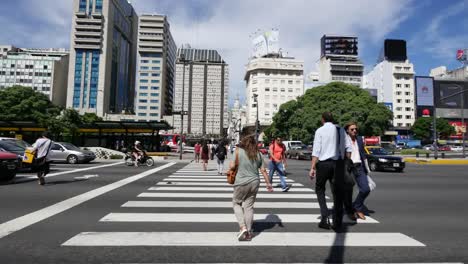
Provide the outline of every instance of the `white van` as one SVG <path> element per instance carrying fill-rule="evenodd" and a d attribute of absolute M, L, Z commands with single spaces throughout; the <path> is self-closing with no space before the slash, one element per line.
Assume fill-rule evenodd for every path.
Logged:
<path fill-rule="evenodd" d="M 285 144 L 286 150 L 286 151 L 290 150 L 292 147 L 296 147 L 301 148 L 303 144 L 301 141 L 283 141 L 284 146 Z"/>

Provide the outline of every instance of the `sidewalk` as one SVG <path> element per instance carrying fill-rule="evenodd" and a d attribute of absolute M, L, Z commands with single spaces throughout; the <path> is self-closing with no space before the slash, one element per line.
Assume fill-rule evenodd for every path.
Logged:
<path fill-rule="evenodd" d="M 428 158 L 430 159 L 424 158 L 412 158 L 406 157 L 405 156 L 404 161 L 408 163 L 423 164 L 445 165 L 468 165 L 468 160 L 467 158 L 463 159 L 444 159 L 438 158 L 440 159 Z"/>

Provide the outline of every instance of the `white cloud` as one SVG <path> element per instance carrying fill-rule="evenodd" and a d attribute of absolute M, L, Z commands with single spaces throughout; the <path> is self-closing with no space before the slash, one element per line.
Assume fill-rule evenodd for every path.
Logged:
<path fill-rule="evenodd" d="M 396 28 L 408 16 L 413 2 L 409 0 L 358 0 L 354 1 L 338 0 L 317 1 L 301 0 L 241 0 L 237 1 L 227 0 L 214 1 L 198 0 L 177 1 L 163 0 L 158 1 L 148 0 L 132 0 L 139 14 L 156 12 L 168 15 L 172 31 L 177 44 L 190 43 L 192 47 L 217 49 L 230 66 L 230 96 L 232 100 L 237 93 L 243 98 L 245 91 L 245 85 L 243 81 L 244 67 L 248 60 L 251 50 L 249 35 L 258 29 L 268 29 L 275 27 L 280 29 L 280 47 L 289 55 L 305 61 L 306 73 L 314 69 L 320 54 L 320 39 L 323 34 L 336 34 L 357 35 L 360 40 L 360 54 L 365 53 L 364 42 L 376 45 L 383 41 L 383 37 Z M 32 23 L 28 24 L 17 18 L 0 17 L 0 22 L 3 26 L 10 19 L 9 27 L 3 27 L 0 36 L 0 43 L 9 43 L 28 47 L 62 47 L 69 48 L 72 10 L 72 0 L 17 0 L 20 2 L 18 10 L 23 10 L 25 17 L 29 16 Z"/>

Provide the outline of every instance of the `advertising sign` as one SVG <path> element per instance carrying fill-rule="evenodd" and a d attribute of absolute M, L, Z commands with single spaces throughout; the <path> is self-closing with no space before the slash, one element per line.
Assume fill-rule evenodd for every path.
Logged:
<path fill-rule="evenodd" d="M 458 51 L 457 49 L 456 59 L 460 61 L 465 61 L 467 60 L 466 51 L 466 50 L 459 49 Z"/>
<path fill-rule="evenodd" d="M 448 123 L 452 126 L 454 127 L 455 131 L 455 135 L 450 136 L 450 138 L 461 139 L 462 139 L 462 133 L 465 132 L 466 134 L 466 121 L 464 126 L 461 121 L 449 121 Z"/>
<path fill-rule="evenodd" d="M 432 117 L 433 115 L 434 107 L 432 106 L 417 106 L 417 117 Z"/>
<path fill-rule="evenodd" d="M 433 78 L 431 77 L 421 77 L 417 76 L 419 77 L 415 77 L 416 95 L 416 99 L 417 106 L 433 106 L 434 104 L 434 89 Z"/>
<path fill-rule="evenodd" d="M 268 54 L 278 54 L 279 52 L 279 31 L 277 30 L 270 30 L 272 31 L 267 31 L 253 38 L 252 42 L 253 48 L 253 56 L 258 58 Z"/>

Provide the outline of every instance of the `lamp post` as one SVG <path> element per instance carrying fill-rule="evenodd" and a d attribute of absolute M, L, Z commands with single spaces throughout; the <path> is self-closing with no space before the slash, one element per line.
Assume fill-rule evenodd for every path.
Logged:
<path fill-rule="evenodd" d="M 182 95 L 181 114 L 181 122 L 180 141 L 180 147 L 179 145 L 180 150 L 180 154 L 179 159 L 182 160 L 183 152 L 183 130 L 184 122 L 183 124 L 184 116 L 184 98 L 185 90 L 184 92 L 185 82 L 185 66 L 186 64 L 185 55 L 186 54 L 182 53 L 180 55 L 180 60 L 183 64 L 183 69 L 182 88 Z"/>
<path fill-rule="evenodd" d="M 258 94 L 253 94 L 253 99 L 256 104 L 256 115 L 255 132 L 255 139 L 258 143 L 259 131 L 259 111 L 258 98 Z"/>
<path fill-rule="evenodd" d="M 464 120 L 464 93 L 468 91 L 468 89 L 463 89 L 465 88 L 457 84 L 453 84 L 451 85 L 457 86 L 460 90 L 460 91 L 445 97 L 440 98 L 440 101 L 456 96 L 461 95 L 461 105 L 460 103 L 461 116 L 462 136 L 462 157 L 464 158 L 466 157 L 465 142 L 465 132 L 466 128 Z M 434 120 L 435 118 L 435 113 L 434 115 Z M 435 128 L 435 123 L 434 125 L 434 130 Z"/>

